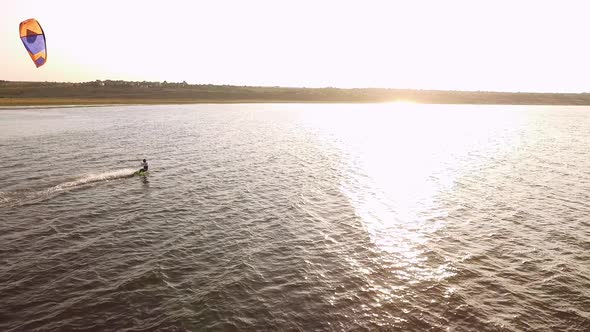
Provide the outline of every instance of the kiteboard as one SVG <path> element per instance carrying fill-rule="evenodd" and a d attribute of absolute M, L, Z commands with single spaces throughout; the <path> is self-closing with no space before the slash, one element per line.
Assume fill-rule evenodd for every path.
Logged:
<path fill-rule="evenodd" d="M 139 170 L 135 172 L 134 175 L 143 176 L 145 176 L 147 172 L 148 171 L 141 170 Z"/>

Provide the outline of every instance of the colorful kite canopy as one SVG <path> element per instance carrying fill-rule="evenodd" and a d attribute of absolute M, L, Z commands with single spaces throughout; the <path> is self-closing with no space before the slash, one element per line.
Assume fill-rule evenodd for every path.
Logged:
<path fill-rule="evenodd" d="M 47 58 L 46 43 L 45 36 L 43 31 L 40 25 L 36 19 L 29 19 L 20 23 L 20 37 L 31 58 L 35 64 L 37 68 L 45 64 Z"/>

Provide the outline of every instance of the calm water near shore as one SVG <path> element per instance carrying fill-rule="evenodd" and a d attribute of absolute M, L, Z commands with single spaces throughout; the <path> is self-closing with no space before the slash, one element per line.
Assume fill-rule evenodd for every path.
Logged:
<path fill-rule="evenodd" d="M 97 330 L 130 331 L 265 330 L 520 331 L 590 331 L 590 107 L 372 104 L 265 104 L 201 105 L 79 107 L 38 109 L 0 109 L 0 331 Z M 150 170 L 146 177 L 132 176 L 142 158 L 148 158 Z"/>

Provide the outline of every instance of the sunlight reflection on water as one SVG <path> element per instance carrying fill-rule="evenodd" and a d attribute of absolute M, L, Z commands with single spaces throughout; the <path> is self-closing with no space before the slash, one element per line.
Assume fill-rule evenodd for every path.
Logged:
<path fill-rule="evenodd" d="M 388 253 L 391 260 L 383 263 L 396 267 L 400 277 L 410 282 L 420 280 L 441 280 L 453 274 L 448 262 L 436 265 L 428 264 L 425 252 L 432 235 L 444 227 L 448 211 L 444 205 L 442 196 L 445 192 L 452 191 L 457 178 L 480 166 L 502 150 L 513 149 L 518 139 L 516 135 L 519 124 L 526 119 L 521 112 L 516 112 L 493 106 L 475 111 L 465 106 L 404 104 L 389 104 L 367 105 L 364 113 L 344 104 L 336 116 L 330 112 L 314 113 L 312 109 L 306 113 L 308 121 L 322 132 L 321 137 L 329 137 L 329 144 L 336 145 L 344 157 L 345 176 L 340 190 L 350 199 L 369 237 L 378 250 Z M 469 156 L 473 154 L 480 156 L 475 159 Z"/>

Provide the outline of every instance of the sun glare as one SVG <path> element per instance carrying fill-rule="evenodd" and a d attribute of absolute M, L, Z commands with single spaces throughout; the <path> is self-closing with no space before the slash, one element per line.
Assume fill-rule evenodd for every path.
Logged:
<path fill-rule="evenodd" d="M 319 136 L 327 139 L 326 144 L 341 150 L 346 173 L 340 190 L 348 197 L 371 240 L 378 249 L 391 255 L 397 263 L 413 266 L 414 276 L 405 276 L 413 280 L 445 278 L 451 274 L 444 265 L 435 269 L 422 268 L 423 251 L 433 232 L 445 227 L 447 207 L 440 205 L 441 197 L 453 189 L 458 179 L 481 167 L 470 159 L 470 154 L 475 153 L 493 157 L 499 154 L 508 153 L 518 144 L 517 128 L 525 119 L 522 112 L 515 112 L 494 106 L 484 107 L 474 110 L 469 106 L 453 105 L 423 105 L 403 101 L 368 105 L 335 105 L 333 112 L 317 112 L 310 110 L 304 120 L 313 128 L 322 132 Z"/>
<path fill-rule="evenodd" d="M 417 103 L 411 100 L 394 100 L 396 101 L 386 102 L 386 104 L 389 104 L 399 106 L 408 106 L 417 104 Z"/>

